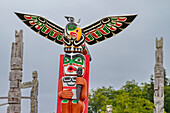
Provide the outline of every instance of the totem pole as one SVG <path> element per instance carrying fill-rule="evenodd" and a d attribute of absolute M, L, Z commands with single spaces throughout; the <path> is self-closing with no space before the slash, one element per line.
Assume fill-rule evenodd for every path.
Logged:
<path fill-rule="evenodd" d="M 163 60 L 163 39 L 162 36 L 160 40 L 159 41 L 156 37 L 156 49 L 157 47 L 155 54 L 156 63 L 155 66 L 154 71 L 155 69 L 155 76 L 154 91 L 154 105 L 155 105 L 154 109 L 154 113 L 164 113 L 164 75 Z"/>
<path fill-rule="evenodd" d="M 21 99 L 30 99 L 31 101 L 31 112 L 29 113 L 38 113 L 38 79 L 37 81 L 38 76 L 37 71 L 34 71 L 32 74 L 33 80 L 29 82 L 26 82 L 22 83 L 22 79 L 23 73 L 22 75 L 23 55 L 23 32 L 21 29 L 20 32 L 15 31 L 15 42 L 12 43 L 11 58 L 10 65 L 11 63 L 11 71 L 9 77 L 10 84 L 10 88 L 8 93 L 8 97 L 0 97 L 0 99 L 8 99 L 8 103 L 0 104 L 0 106 L 3 106 L 9 104 L 8 108 L 7 109 L 7 113 L 21 113 Z M 25 89 L 26 88 L 32 88 L 31 91 L 30 97 L 25 97 L 21 96 L 21 89 Z"/>
<path fill-rule="evenodd" d="M 21 88 L 22 76 L 23 72 L 22 74 L 23 57 L 23 32 L 24 31 L 20 30 L 19 34 L 16 30 L 15 35 L 15 42 L 12 43 L 11 61 L 10 64 L 11 62 L 11 70 L 9 78 L 10 82 L 10 88 L 8 94 L 8 103 L 9 105 L 7 109 L 7 113 L 21 113 Z"/>
<path fill-rule="evenodd" d="M 38 113 L 38 82 L 37 77 L 38 79 L 38 75 L 37 71 L 34 71 L 32 74 L 33 79 L 32 82 L 31 96 L 31 112 L 29 113 Z"/>
<path fill-rule="evenodd" d="M 22 89 L 31 88 L 30 98 L 31 102 L 31 105 L 30 103 L 31 107 L 30 113 L 38 113 L 38 82 L 39 84 L 37 77 L 38 79 L 38 75 L 37 71 L 33 71 L 32 74 L 32 76 L 33 80 L 31 81 L 22 83 L 21 86 Z"/>
<path fill-rule="evenodd" d="M 86 44 L 92 45 L 104 40 L 112 37 L 120 32 L 126 28 L 134 19 L 137 15 L 114 16 L 106 17 L 86 27 L 82 28 L 80 28 L 80 18 L 76 23 L 74 18 L 72 17 L 65 16 L 66 20 L 67 18 L 68 23 L 65 28 L 63 28 L 52 22 L 48 20 L 43 17 L 34 15 L 17 13 L 15 12 L 16 15 L 29 27 L 34 31 L 46 38 L 57 43 L 57 44 L 64 45 L 64 50 L 65 54 L 60 55 L 60 62 L 59 75 L 58 90 L 57 109 L 57 113 L 88 113 L 88 98 L 89 76 L 89 67 L 91 59 L 92 59 L 89 52 L 87 47 Z"/>

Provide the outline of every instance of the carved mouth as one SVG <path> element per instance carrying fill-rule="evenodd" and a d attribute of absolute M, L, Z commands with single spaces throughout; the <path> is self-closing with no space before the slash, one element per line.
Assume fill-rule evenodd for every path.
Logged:
<path fill-rule="evenodd" d="M 73 86 L 77 83 L 75 82 L 68 82 L 67 85 L 69 86 Z"/>
<path fill-rule="evenodd" d="M 69 66 L 68 68 L 68 72 L 72 72 L 77 70 L 73 67 L 73 66 Z"/>

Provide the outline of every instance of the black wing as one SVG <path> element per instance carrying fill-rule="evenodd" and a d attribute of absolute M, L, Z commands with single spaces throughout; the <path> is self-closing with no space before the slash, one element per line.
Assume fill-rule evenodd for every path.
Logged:
<path fill-rule="evenodd" d="M 117 34 L 123 30 L 134 20 L 137 15 L 127 15 L 125 16 L 114 16 L 106 17 L 86 27 L 82 28 L 82 31 L 85 35 L 85 39 L 87 43 L 91 45 L 104 40 L 108 38 L 112 37 Z"/>
<path fill-rule="evenodd" d="M 48 20 L 43 17 L 34 15 L 26 14 L 19 13 L 15 12 L 16 15 L 30 28 L 39 34 L 59 44 L 63 44 L 63 41 L 62 36 L 64 32 L 64 29 L 59 26 Z"/>

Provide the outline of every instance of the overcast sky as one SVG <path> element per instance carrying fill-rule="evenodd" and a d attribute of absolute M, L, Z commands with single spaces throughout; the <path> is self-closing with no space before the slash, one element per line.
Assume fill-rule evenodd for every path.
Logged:
<path fill-rule="evenodd" d="M 167 72 L 168 77 L 170 77 L 170 27 L 170 11 L 169 7 L 170 1 L 168 0 L 102 0 L 43 0 L 1 0 L 0 7 L 1 16 L 0 21 L 1 28 L 0 45 L 0 96 L 7 96 L 9 88 L 9 84 L 10 60 L 12 42 L 14 42 L 15 30 L 23 29 L 24 33 L 24 59 L 23 82 L 32 80 L 32 71 L 37 70 L 39 75 L 39 113 L 53 113 L 56 108 L 56 92 L 59 61 L 59 56 L 63 51 L 63 46 L 58 45 L 44 38 L 30 29 L 25 25 L 19 19 L 14 13 L 14 11 L 40 15 L 45 17 L 63 27 L 68 23 L 63 16 L 68 15 L 74 16 L 76 19 L 81 18 L 81 27 L 88 25 L 104 17 L 109 16 L 131 14 L 138 14 L 137 18 L 122 32 L 112 38 L 96 44 L 88 47 L 91 53 L 92 57 L 90 77 L 90 89 L 104 86 L 108 87 L 109 85 L 114 87 L 117 90 L 129 80 L 135 79 L 138 83 L 145 82 L 149 82 L 150 75 L 154 74 L 154 69 L 155 59 L 154 55 L 155 51 L 155 41 L 156 37 L 161 38 L 161 35 L 164 39 L 164 66 Z M 22 113 L 28 113 L 30 109 L 28 100 L 22 100 Z M 0 107 L 0 113 L 5 113 L 7 106 Z M 22 95 L 26 95 L 29 96 L 30 90 L 23 90 Z M 7 100 L 0 100 L 0 104 L 7 102 Z"/>

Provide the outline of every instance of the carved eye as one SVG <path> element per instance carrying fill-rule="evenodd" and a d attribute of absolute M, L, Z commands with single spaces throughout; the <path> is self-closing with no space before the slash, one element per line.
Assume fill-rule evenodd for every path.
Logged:
<path fill-rule="evenodd" d="M 79 31 L 80 30 L 76 30 L 77 34 Z"/>
<path fill-rule="evenodd" d="M 82 59 L 80 58 L 78 58 L 74 61 L 81 62 L 82 62 Z"/>
<path fill-rule="evenodd" d="M 70 26 L 71 31 L 73 28 L 73 26 Z"/>
<path fill-rule="evenodd" d="M 68 62 L 69 61 L 66 57 L 65 60 L 65 62 Z"/>
<path fill-rule="evenodd" d="M 67 29 L 70 31 L 75 30 L 77 27 L 73 25 L 68 25 Z"/>
<path fill-rule="evenodd" d="M 69 62 L 69 58 L 65 57 L 64 59 L 64 63 L 68 63 Z"/>

